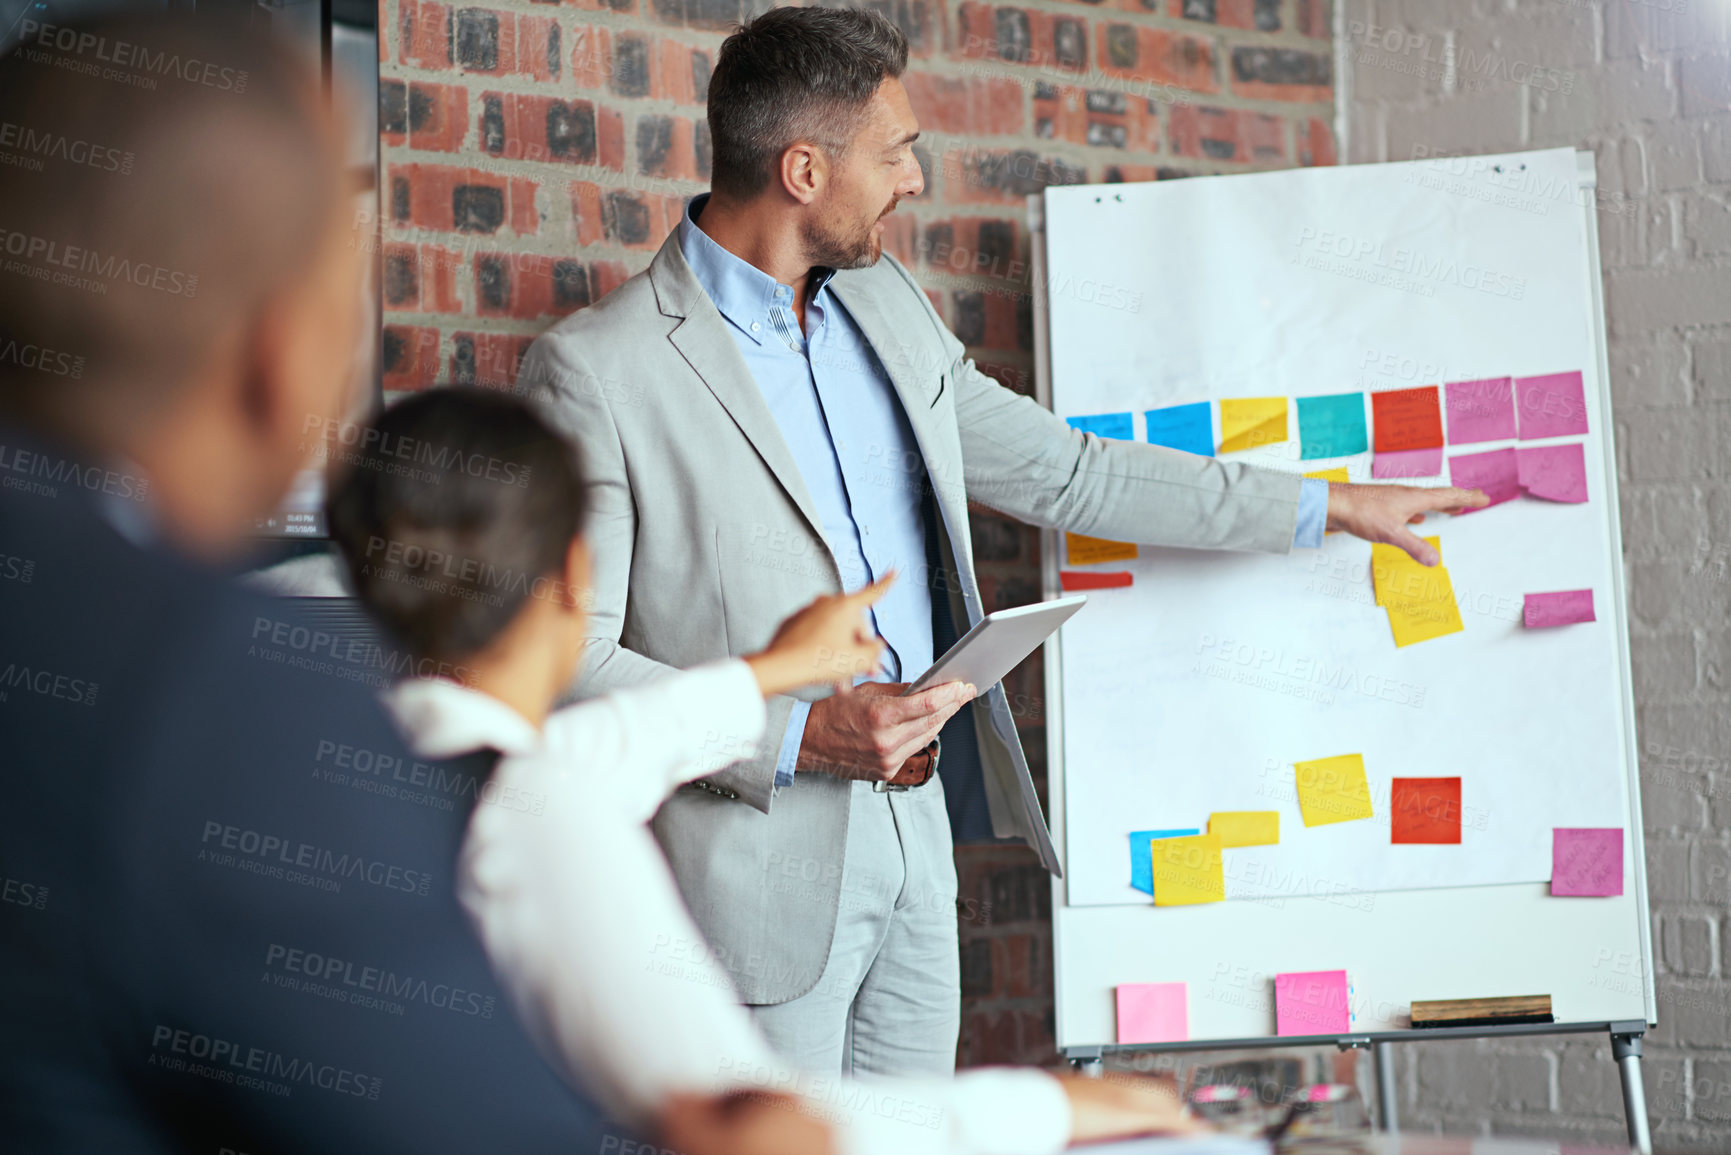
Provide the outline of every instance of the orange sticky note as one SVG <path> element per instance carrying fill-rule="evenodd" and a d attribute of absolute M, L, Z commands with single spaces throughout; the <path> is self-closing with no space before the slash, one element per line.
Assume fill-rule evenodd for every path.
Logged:
<path fill-rule="evenodd" d="M 1097 538 L 1079 534 L 1065 533 L 1068 565 L 1084 565 L 1131 560 L 1138 557 L 1138 548 L 1135 544 Z"/>
<path fill-rule="evenodd" d="M 1444 442 L 1439 392 L 1435 385 L 1421 388 L 1375 392 L 1371 394 L 1374 425 L 1374 449 L 1378 453 L 1443 447 Z"/>

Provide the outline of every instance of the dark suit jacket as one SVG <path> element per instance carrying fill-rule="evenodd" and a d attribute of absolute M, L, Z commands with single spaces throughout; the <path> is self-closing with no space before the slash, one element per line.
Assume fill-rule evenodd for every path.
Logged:
<path fill-rule="evenodd" d="M 134 547 L 98 509 L 140 485 L 0 428 L 0 1017 L 0 1147 L 9 1152 L 597 1152 L 603 1124 L 540 1061 L 497 989 L 452 893 L 457 849 L 486 764 L 419 765 L 396 737 L 372 692 L 407 661 L 378 646 L 342 642 L 296 619 L 291 607 L 251 595 L 164 549 Z"/>

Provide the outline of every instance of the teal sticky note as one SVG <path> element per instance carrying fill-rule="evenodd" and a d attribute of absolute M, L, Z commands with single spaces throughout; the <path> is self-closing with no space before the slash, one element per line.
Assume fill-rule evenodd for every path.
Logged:
<path fill-rule="evenodd" d="M 1153 870 L 1151 842 L 1156 839 L 1199 835 L 1201 831 L 1196 828 L 1131 832 L 1129 836 L 1131 852 L 1131 885 L 1136 889 L 1152 896 L 1153 892 Z"/>
<path fill-rule="evenodd" d="M 1368 446 L 1363 393 L 1349 393 L 1296 399 L 1302 460 L 1340 457 L 1365 452 Z"/>
<path fill-rule="evenodd" d="M 1211 406 L 1207 401 L 1166 407 L 1146 411 L 1147 436 L 1150 443 L 1209 457 L 1214 451 Z"/>
<path fill-rule="evenodd" d="M 1105 438 L 1133 440 L 1133 414 L 1128 412 L 1068 417 L 1067 421 L 1072 427 Z"/>

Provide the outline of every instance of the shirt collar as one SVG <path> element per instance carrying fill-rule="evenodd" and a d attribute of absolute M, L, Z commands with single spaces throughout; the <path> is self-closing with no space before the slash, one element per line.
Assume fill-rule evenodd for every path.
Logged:
<path fill-rule="evenodd" d="M 757 344 L 763 344 L 762 324 L 778 304 L 786 305 L 791 313 L 791 288 L 729 251 L 709 237 L 695 222 L 710 197 L 707 193 L 691 198 L 679 227 L 681 251 L 699 284 L 716 308 L 747 337 Z M 814 271 L 813 300 L 824 289 L 835 270 L 826 268 Z M 786 291 L 782 297 L 777 297 L 777 289 Z M 759 331 L 752 330 L 753 323 L 759 324 Z"/>
<path fill-rule="evenodd" d="M 441 678 L 410 678 L 399 683 L 383 693 L 383 701 L 416 756 L 441 760 L 484 749 L 494 749 L 505 755 L 525 754 L 541 744 L 541 733 L 512 708 L 492 696 Z"/>

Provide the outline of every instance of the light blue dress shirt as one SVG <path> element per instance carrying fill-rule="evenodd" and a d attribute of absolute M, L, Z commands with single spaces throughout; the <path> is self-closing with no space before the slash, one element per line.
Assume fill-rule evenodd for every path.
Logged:
<path fill-rule="evenodd" d="M 816 508 L 845 591 L 861 589 L 893 567 L 901 577 L 869 612 L 888 649 L 877 680 L 900 681 L 922 674 L 934 660 L 932 611 L 923 502 L 925 472 L 919 447 L 886 371 L 855 323 L 827 286 L 834 270 L 815 271 L 803 335 L 792 309 L 792 289 L 716 244 L 694 222 L 708 199 L 706 195 L 692 199 L 680 226 L 680 249 L 699 283 L 723 317 L 794 458 Z M 1328 482 L 1305 478 L 1300 497 L 1296 546 L 1320 546 L 1326 517 Z M 791 784 L 810 706 L 796 703 L 778 755 L 775 785 Z"/>

